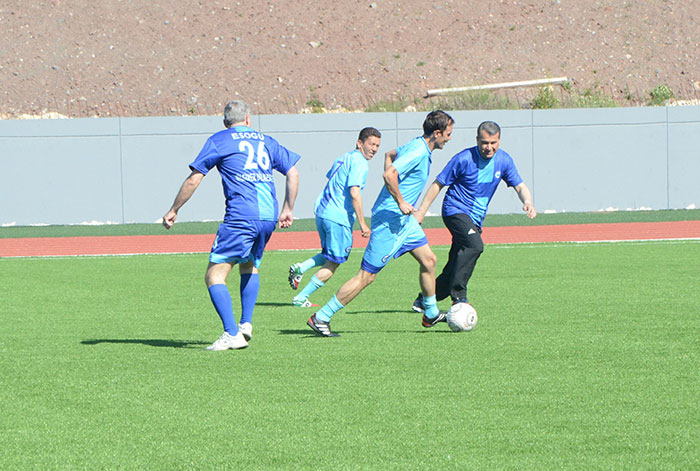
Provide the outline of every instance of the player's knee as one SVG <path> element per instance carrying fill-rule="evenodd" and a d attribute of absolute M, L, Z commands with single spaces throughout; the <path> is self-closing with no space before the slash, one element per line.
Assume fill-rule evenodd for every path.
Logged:
<path fill-rule="evenodd" d="M 431 272 L 434 272 L 435 268 L 437 264 L 437 258 L 435 254 L 431 251 L 430 254 L 427 255 L 423 258 L 422 263 L 424 270 Z"/>
<path fill-rule="evenodd" d="M 376 273 L 370 273 L 363 270 L 361 270 L 360 275 L 361 282 L 363 286 L 364 287 L 365 287 L 372 283 L 376 278 Z"/>

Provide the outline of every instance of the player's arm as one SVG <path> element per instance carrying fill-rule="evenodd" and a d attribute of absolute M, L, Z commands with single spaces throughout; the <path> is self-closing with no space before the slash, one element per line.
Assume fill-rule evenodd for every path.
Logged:
<path fill-rule="evenodd" d="M 360 226 L 362 237 L 367 238 L 371 235 L 371 231 L 370 227 L 366 224 L 363 211 L 361 194 L 361 190 L 359 186 L 353 186 L 349 188 L 352 201 L 352 205 L 354 209 L 358 222 Z"/>
<path fill-rule="evenodd" d="M 293 222 L 293 214 L 292 214 L 298 191 L 299 177 L 299 173 L 295 166 L 293 166 L 288 171 L 286 175 L 286 185 L 285 198 L 279 218 L 279 228 L 287 228 L 291 226 Z"/>
<path fill-rule="evenodd" d="M 426 213 L 430 206 L 438 195 L 444 186 L 436 179 L 430 186 L 423 199 L 420 206 L 413 215 L 419 221 L 417 222 L 422 223 Z"/>
<path fill-rule="evenodd" d="M 514 189 L 523 205 L 522 209 L 526 212 L 528 217 L 532 219 L 536 217 L 537 213 L 532 201 L 532 196 L 531 192 L 524 182 L 514 187 Z"/>
<path fill-rule="evenodd" d="M 383 178 L 387 189 L 398 205 L 400 210 L 403 214 L 411 214 L 414 210 L 413 206 L 405 201 L 399 190 L 398 172 L 394 166 L 390 165 L 383 173 Z"/>
<path fill-rule="evenodd" d="M 166 229 L 170 229 L 173 225 L 176 219 L 179 210 L 192 196 L 200 184 L 204 176 L 200 171 L 192 170 L 191 174 L 186 178 L 177 194 L 175 199 L 170 209 L 163 217 L 162 223 Z"/>
<path fill-rule="evenodd" d="M 384 169 L 386 170 L 390 167 L 397 156 L 397 152 L 395 148 L 385 153 Z"/>

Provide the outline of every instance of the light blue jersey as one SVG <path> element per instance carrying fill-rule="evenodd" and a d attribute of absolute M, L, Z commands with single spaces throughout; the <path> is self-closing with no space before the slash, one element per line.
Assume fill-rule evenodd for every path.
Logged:
<path fill-rule="evenodd" d="M 390 259 L 399 257 L 404 254 L 429 243 L 422 228 L 412 215 L 404 215 L 393 197 L 385 187 L 381 191 L 372 209 L 372 232 L 362 260 L 361 268 L 370 273 L 377 273 L 387 264 Z M 397 156 L 392 164 L 398 173 L 399 190 L 404 200 L 415 207 L 426 183 L 429 175 L 431 159 L 431 152 L 424 137 L 417 137 L 405 145 L 397 148 Z"/>
<path fill-rule="evenodd" d="M 236 220 L 247 220 L 276 221 L 278 216 L 278 207 L 272 171 L 276 170 L 284 175 L 296 164 L 300 156 L 280 145 L 275 139 L 244 126 L 237 126 L 217 132 L 209 137 L 196 159 L 189 167 L 205 175 L 216 165 L 222 179 L 224 195 L 226 199 L 226 211 L 224 223 Z"/>
<path fill-rule="evenodd" d="M 315 204 L 315 215 L 344 226 L 352 228 L 356 217 L 350 192 L 351 187 L 356 186 L 361 190 L 365 187 L 369 166 L 368 161 L 359 150 L 354 150 L 336 159 L 326 175 L 328 181 L 324 189 L 318 197 Z"/>
<path fill-rule="evenodd" d="M 508 186 L 515 187 L 523 182 L 510 155 L 499 148 L 491 159 L 483 159 L 476 146 L 464 150 L 454 156 L 436 178 L 439 183 L 449 187 L 443 201 L 442 216 L 450 216 L 456 214 L 467 214 L 477 227 L 481 227 L 490 202 L 501 180 L 505 181 Z"/>
<path fill-rule="evenodd" d="M 397 155 L 392 165 L 398 171 L 399 190 L 404 200 L 415 207 L 425 186 L 430 172 L 431 156 L 431 151 L 428 147 L 426 140 L 422 137 L 417 137 L 405 145 L 397 148 Z M 372 209 L 373 218 L 376 214 L 387 211 L 402 215 L 397 202 L 384 185 Z"/>

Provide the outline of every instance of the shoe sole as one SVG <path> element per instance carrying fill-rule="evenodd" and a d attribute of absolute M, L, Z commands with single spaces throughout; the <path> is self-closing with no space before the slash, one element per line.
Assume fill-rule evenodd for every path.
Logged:
<path fill-rule="evenodd" d="M 249 345 L 246 344 L 246 345 L 238 347 L 229 347 L 221 349 L 212 349 L 208 348 L 205 350 L 210 351 L 219 351 L 234 350 L 238 350 L 243 349 L 248 347 Z"/>
<path fill-rule="evenodd" d="M 332 334 L 328 335 L 319 330 L 314 324 L 314 323 L 309 320 L 308 319 L 307 324 L 314 332 L 323 337 L 329 337 L 327 338 L 334 337 L 340 337 L 340 334 L 334 333 L 330 333 Z"/>
<path fill-rule="evenodd" d="M 425 310 L 418 307 L 414 305 L 413 307 L 412 305 L 412 310 L 418 313 L 424 313 L 425 311 Z"/>
<path fill-rule="evenodd" d="M 430 322 L 429 320 L 426 324 L 425 315 L 421 321 L 421 325 L 425 328 L 429 328 L 433 327 L 442 322 L 446 322 L 446 317 L 440 320 L 436 320 L 435 322 Z"/>
<path fill-rule="evenodd" d="M 296 273 L 293 267 L 289 267 L 289 274 L 288 281 L 290 286 L 293 290 L 297 290 L 301 280 L 297 281 L 298 280 L 295 280 Z"/>

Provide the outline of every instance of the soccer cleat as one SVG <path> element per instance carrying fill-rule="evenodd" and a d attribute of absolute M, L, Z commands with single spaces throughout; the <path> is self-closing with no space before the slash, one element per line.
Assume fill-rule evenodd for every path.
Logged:
<path fill-rule="evenodd" d="M 339 337 L 340 335 L 332 332 L 330 326 L 330 322 L 324 322 L 317 319 L 315 313 L 307 320 L 307 325 L 313 329 L 317 333 L 322 336 L 327 337 Z"/>
<path fill-rule="evenodd" d="M 247 322 L 238 325 L 239 332 L 242 334 L 246 341 L 250 341 L 252 337 L 252 324 Z"/>
<path fill-rule="evenodd" d="M 438 315 L 434 318 L 429 318 L 424 314 L 422 318 L 422 327 L 429 328 L 434 326 L 441 322 L 446 322 L 447 316 L 447 312 L 440 311 Z"/>
<path fill-rule="evenodd" d="M 297 300 L 295 297 L 292 301 L 292 305 L 295 307 L 307 308 L 310 307 L 316 307 L 320 306 L 318 304 L 314 304 L 307 300 Z"/>
<path fill-rule="evenodd" d="M 297 290 L 299 285 L 302 280 L 303 276 L 300 265 L 297 262 L 289 267 L 289 275 L 288 279 L 291 289 Z"/>
<path fill-rule="evenodd" d="M 412 309 L 412 310 L 416 312 L 423 313 L 425 312 L 425 308 L 424 299 L 422 293 L 419 293 L 413 304 Z"/>
<path fill-rule="evenodd" d="M 248 344 L 242 333 L 238 332 L 234 337 L 225 331 L 218 340 L 214 342 L 211 346 L 207 347 L 207 350 L 212 351 L 220 351 L 230 349 L 239 349 L 246 348 Z"/>

